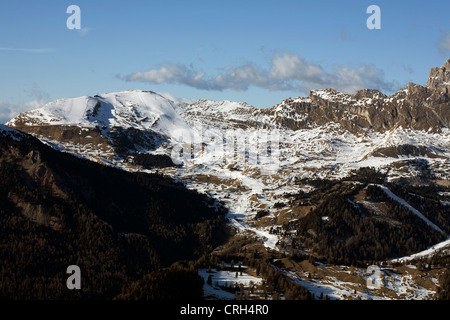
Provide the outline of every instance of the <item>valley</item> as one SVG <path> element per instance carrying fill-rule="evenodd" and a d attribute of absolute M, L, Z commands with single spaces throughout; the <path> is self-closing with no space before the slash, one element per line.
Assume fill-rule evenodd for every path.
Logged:
<path fill-rule="evenodd" d="M 448 296 L 450 261 L 448 236 L 450 231 L 450 98 L 448 93 L 450 77 L 450 59 L 442 67 L 431 69 L 426 87 L 410 83 L 398 92 L 389 97 L 376 90 L 361 90 L 352 95 L 329 89 L 311 91 L 308 97 L 288 98 L 272 108 L 258 109 L 242 102 L 200 100 L 190 103 L 171 100 L 156 92 L 136 90 L 57 100 L 38 109 L 23 113 L 6 123 L 10 127 L 31 134 L 53 150 L 133 174 L 146 174 L 176 182 L 208 199 L 208 209 L 226 211 L 228 241 L 208 247 L 209 252 L 195 258 L 190 266 L 163 269 L 162 273 L 177 274 L 179 268 L 195 269 L 203 280 L 204 299 L 439 299 Z M 156 274 L 138 281 L 122 298 L 140 296 L 145 283 L 157 283 Z M 370 290 L 368 266 L 379 266 L 381 287 Z"/>

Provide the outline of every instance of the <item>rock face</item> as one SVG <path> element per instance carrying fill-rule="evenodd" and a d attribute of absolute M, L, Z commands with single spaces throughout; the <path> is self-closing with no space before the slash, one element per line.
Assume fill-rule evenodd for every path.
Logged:
<path fill-rule="evenodd" d="M 448 59 L 443 65 L 441 68 L 432 68 L 430 71 L 428 80 L 425 87 L 435 90 L 441 90 L 442 93 L 447 94 L 448 94 L 448 90 L 450 86 L 450 59 Z"/>
<path fill-rule="evenodd" d="M 286 126 L 293 130 L 304 129 L 324 125 L 331 122 L 338 123 L 347 130 L 357 134 L 367 129 L 383 132 L 399 126 L 419 130 L 429 130 L 433 132 L 440 132 L 444 128 L 448 128 L 450 123 L 450 100 L 449 96 L 450 80 L 450 58 L 439 68 L 434 68 L 430 70 L 429 78 L 425 87 L 409 82 L 407 86 L 389 97 L 376 90 L 370 89 L 360 90 L 353 95 L 338 92 L 332 88 L 311 91 L 308 98 L 287 99 L 277 106 L 261 111 L 274 118 L 274 122 L 281 126 Z M 292 120 L 288 120 L 290 114 L 303 115 L 300 120 L 296 120 L 291 116 Z M 280 109 L 284 109 L 284 115 L 278 116 Z"/>

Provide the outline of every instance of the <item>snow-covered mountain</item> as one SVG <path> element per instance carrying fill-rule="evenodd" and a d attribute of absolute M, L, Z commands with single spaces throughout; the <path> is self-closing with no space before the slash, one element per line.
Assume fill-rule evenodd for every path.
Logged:
<path fill-rule="evenodd" d="M 450 58 L 439 68 L 432 68 L 425 87 L 411 83 L 389 97 L 376 90 L 361 90 L 352 95 L 338 92 L 331 88 L 311 91 L 307 97 L 289 98 L 270 108 L 259 109 L 242 102 L 201 100 L 189 103 L 171 100 L 152 91 L 129 91 L 101 94 L 96 96 L 56 100 L 38 109 L 23 113 L 8 122 L 8 126 L 32 134 L 56 149 L 133 171 L 159 172 L 183 182 L 187 187 L 209 195 L 227 206 L 229 222 L 238 232 L 253 235 L 268 250 L 281 252 L 287 237 L 278 231 L 284 223 L 304 217 L 312 208 L 305 203 L 303 208 L 293 206 L 295 196 L 286 203 L 289 195 L 307 193 L 316 188 L 308 183 L 298 183 L 310 179 L 340 179 L 361 168 L 372 167 L 385 176 L 385 181 L 403 181 L 410 185 L 426 185 L 432 182 L 438 185 L 447 185 L 450 178 Z M 364 200 L 348 200 L 355 205 L 368 208 L 378 215 L 380 209 Z M 411 207 L 404 200 L 401 204 L 407 208 Z M 445 195 L 441 203 L 448 203 Z"/>
<path fill-rule="evenodd" d="M 137 91 L 128 91 L 111 93 L 90 97 L 86 96 L 77 98 L 65 99 L 60 99 L 49 103 L 38 109 L 23 113 L 8 122 L 8 125 L 14 126 L 21 125 L 33 126 L 38 125 L 75 125 L 87 127 L 112 127 L 133 128 L 145 130 L 153 130 L 162 134 L 168 134 L 175 129 L 187 126 L 174 109 L 174 103 L 153 92 Z"/>
<path fill-rule="evenodd" d="M 341 177 L 353 169 L 365 166 L 372 166 L 388 171 L 390 179 L 397 179 L 404 175 L 411 178 L 411 160 L 423 158 L 437 179 L 448 179 L 448 167 L 450 144 L 449 134 L 450 114 L 449 81 L 450 59 L 440 68 L 432 68 L 426 88 L 410 83 L 403 89 L 389 97 L 376 90 L 361 90 L 353 95 L 341 93 L 331 89 L 311 91 L 308 97 L 290 98 L 271 108 L 259 109 L 244 103 L 221 101 L 199 100 L 193 103 L 175 102 L 151 91 L 125 91 L 78 98 L 56 100 L 38 109 L 23 113 L 9 121 L 8 125 L 33 134 L 64 149 L 101 161 L 126 164 L 134 152 L 169 155 L 175 162 L 191 165 L 207 165 L 220 166 L 224 164 L 243 168 L 247 165 L 266 168 L 269 162 L 273 172 L 284 168 L 295 169 L 302 176 L 326 178 Z"/>

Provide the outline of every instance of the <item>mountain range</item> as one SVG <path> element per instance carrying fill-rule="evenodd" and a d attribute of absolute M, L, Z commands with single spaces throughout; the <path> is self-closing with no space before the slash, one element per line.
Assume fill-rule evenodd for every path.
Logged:
<path fill-rule="evenodd" d="M 27 176 L 21 183 L 26 189 L 27 181 L 39 180 L 34 188 L 43 194 L 83 204 L 107 187 L 87 188 L 83 197 L 74 199 L 69 196 L 95 183 L 79 172 L 90 172 L 80 164 L 41 163 L 40 152 L 7 150 L 6 146 L 9 142 L 33 139 L 27 133 L 39 139 L 57 160 L 61 156 L 96 162 L 98 166 L 140 175 L 156 175 L 146 186 L 172 181 L 209 199 L 211 208 L 226 207 L 228 223 L 234 233 L 233 240 L 220 249 L 209 247 L 208 263 L 217 267 L 219 261 L 241 260 L 273 280 L 272 269 L 312 292 L 323 292 L 328 284 L 335 289 L 328 292 L 336 298 L 430 298 L 438 295 L 438 280 L 419 285 L 417 280 L 408 284 L 413 296 L 402 293 L 403 288 L 393 286 L 399 278 L 411 276 L 411 271 L 405 267 L 396 273 L 386 269 L 386 287 L 392 282 L 392 292 L 369 293 L 356 285 L 364 275 L 343 290 L 338 283 L 347 271 L 341 264 L 361 267 L 375 261 L 389 261 L 419 252 L 439 242 L 439 269 L 421 269 L 414 277 L 437 279 L 448 272 L 448 234 L 450 230 L 449 194 L 450 154 L 450 58 L 440 67 L 431 69 L 425 86 L 410 83 L 389 97 L 374 89 L 360 90 L 353 94 L 341 93 L 331 88 L 311 91 L 307 97 L 289 98 L 270 108 L 260 109 L 243 102 L 200 100 L 188 102 L 173 100 L 155 92 L 135 90 L 56 100 L 37 109 L 22 113 L 0 128 L 4 139 L 8 139 L 2 152 L 2 165 L 14 162 L 20 176 Z M 9 191 L 7 200 L 30 220 L 57 230 L 65 226 L 58 214 L 49 216 L 37 199 L 31 203 Z M 124 202 L 117 209 L 108 204 L 108 212 L 119 212 L 117 219 L 128 219 Z M 281 293 L 287 297 L 295 289 L 275 286 L 270 296 Z M 162 229 L 173 223 L 163 211 L 155 208 L 155 217 L 165 216 Z M 183 230 L 188 243 L 198 236 Z M 104 173 L 96 178 L 114 184 L 123 182 L 110 181 Z M 90 208 L 99 219 L 106 219 L 99 210 Z M 76 173 L 66 172 L 66 166 L 77 166 Z M 53 165 L 62 171 L 49 176 Z M 77 177 L 70 186 L 66 186 L 73 176 Z M 133 200 L 145 207 L 148 202 Z M 180 209 L 174 208 L 173 214 L 176 218 Z M 154 235 L 140 231 L 147 238 Z M 113 199 L 125 197 L 115 193 Z M 218 223 L 214 215 L 207 218 Z M 361 268 L 352 274 L 364 273 Z M 313 274 L 323 274 L 315 280 Z"/>
<path fill-rule="evenodd" d="M 272 147 L 279 153 L 271 157 L 277 162 L 277 167 L 292 167 L 302 172 L 305 176 L 331 177 L 346 174 L 352 169 L 364 166 L 374 166 L 390 170 L 391 179 L 398 179 L 409 158 L 419 156 L 425 158 L 437 177 L 447 180 L 447 168 L 449 144 L 450 100 L 448 91 L 450 87 L 450 59 L 442 67 L 432 69 L 425 87 L 411 83 L 389 97 L 376 90 L 361 90 L 352 95 L 338 92 L 332 89 L 310 91 L 309 97 L 290 98 L 271 108 L 261 109 L 239 102 L 201 100 L 191 103 L 182 103 L 170 100 L 154 92 L 130 91 L 103 94 L 95 96 L 56 100 L 38 109 L 23 113 L 9 121 L 7 125 L 35 135 L 63 149 L 101 162 L 125 164 L 135 152 L 172 156 L 173 160 L 196 164 L 207 164 L 214 155 L 216 165 L 221 159 L 229 162 L 245 155 L 248 162 L 255 161 L 249 154 L 253 151 L 254 157 L 267 155 L 264 149 L 270 140 L 275 140 Z M 174 150 L 183 149 L 182 144 L 190 144 L 194 146 L 180 157 Z M 250 150 L 256 143 L 259 150 Z M 247 136 L 247 141 L 231 141 L 241 139 Z M 218 154 L 218 149 L 223 149 L 222 154 Z M 227 134 L 230 139 L 224 143 Z"/>

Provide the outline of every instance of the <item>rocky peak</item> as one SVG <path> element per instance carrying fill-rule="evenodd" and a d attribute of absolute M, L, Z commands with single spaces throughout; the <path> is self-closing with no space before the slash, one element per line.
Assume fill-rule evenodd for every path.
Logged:
<path fill-rule="evenodd" d="M 363 90 L 358 90 L 353 96 L 354 98 L 358 100 L 359 99 L 366 98 L 375 99 L 379 98 L 383 99 L 387 97 L 386 95 L 382 93 L 378 90 L 374 89 L 361 89 Z"/>
<path fill-rule="evenodd" d="M 416 105 L 414 106 L 422 105 L 426 100 L 429 96 L 429 91 L 427 88 L 417 84 L 410 82 L 409 81 L 404 91 L 405 95 L 406 93 L 406 98 L 411 105 Z"/>
<path fill-rule="evenodd" d="M 445 94 L 449 94 L 450 84 L 450 59 L 448 59 L 443 65 L 442 67 L 431 68 L 429 73 L 429 77 L 425 87 L 437 90 Z"/>

